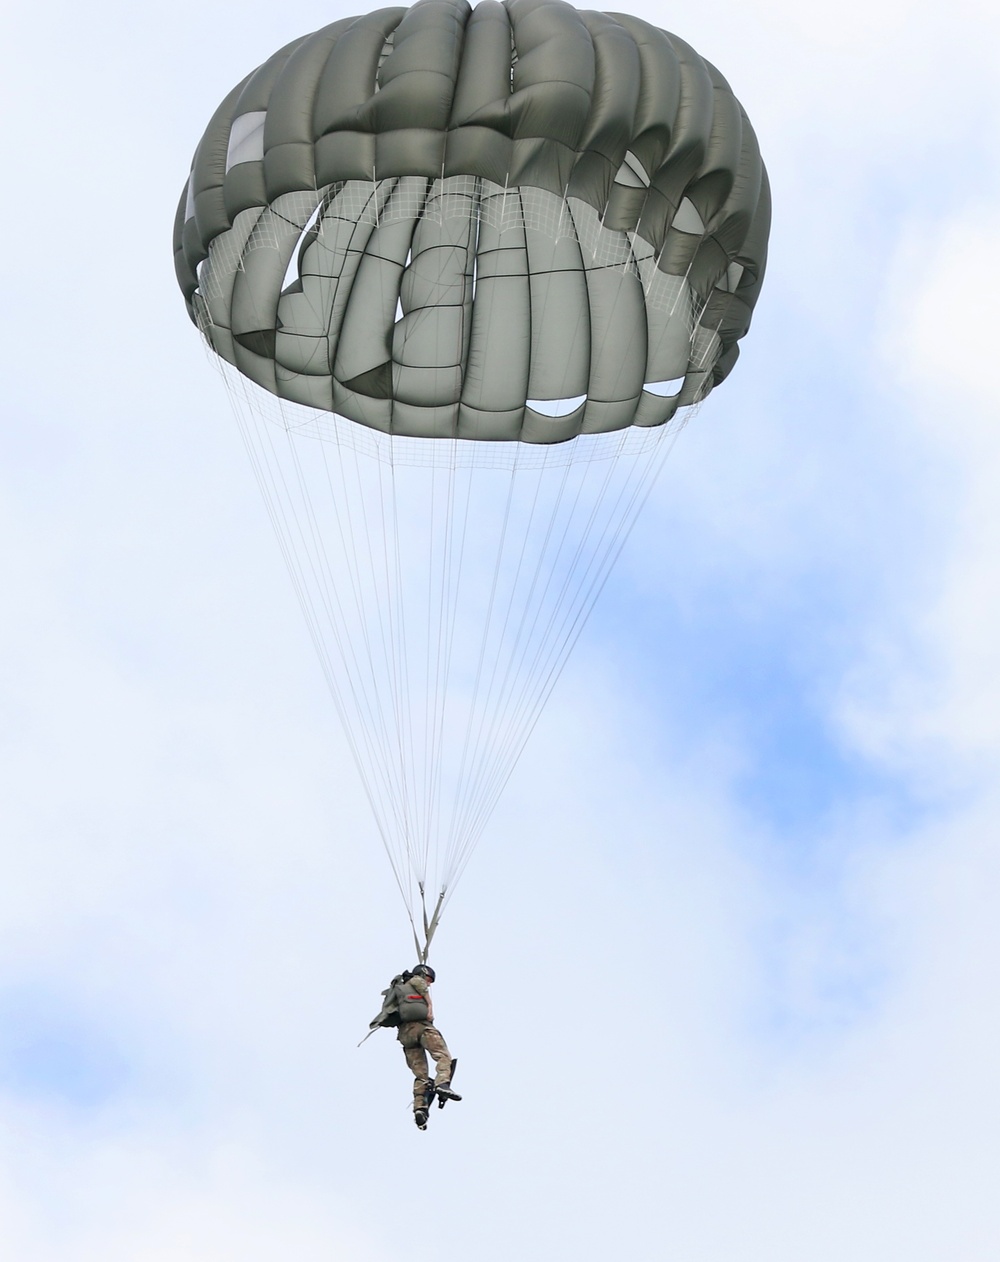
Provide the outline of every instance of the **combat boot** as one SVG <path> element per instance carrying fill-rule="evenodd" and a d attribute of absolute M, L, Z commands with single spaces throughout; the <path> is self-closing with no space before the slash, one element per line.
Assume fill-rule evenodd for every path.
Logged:
<path fill-rule="evenodd" d="M 443 1107 L 444 1102 L 449 1101 L 462 1101 L 462 1096 L 452 1090 L 450 1082 L 440 1084 L 436 1086 L 436 1092 L 439 1102 L 439 1106 Z"/>
<path fill-rule="evenodd" d="M 419 1130 L 426 1130 L 429 1116 L 427 1108 L 419 1108 L 414 1111 L 414 1121 Z"/>

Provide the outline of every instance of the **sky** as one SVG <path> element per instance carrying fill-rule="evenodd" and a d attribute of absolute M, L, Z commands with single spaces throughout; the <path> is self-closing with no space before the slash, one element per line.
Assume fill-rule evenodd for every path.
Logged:
<path fill-rule="evenodd" d="M 848 0 L 835 8 L 788 3 L 634 5 L 634 12 L 679 34 L 723 71 L 752 118 L 772 180 L 775 208 L 768 276 L 738 367 L 685 430 L 456 896 L 435 945 L 437 1019 L 460 1063 L 463 1099 L 418 1133 L 408 1118 L 408 1073 L 389 1034 L 357 1047 L 389 976 L 410 961 L 406 922 L 220 385 L 187 318 L 171 272 L 170 225 L 193 149 L 213 108 L 235 82 L 282 44 L 353 10 L 317 3 L 25 4 L 4 8 L 2 268 L 0 736 L 0 1255 L 22 1262 L 451 1262 L 632 1257 L 667 1262 L 993 1261 L 998 1251 L 1000 880 L 1000 633 L 997 326 L 1000 110 L 994 88 L 1000 16 L 976 1 Z"/>

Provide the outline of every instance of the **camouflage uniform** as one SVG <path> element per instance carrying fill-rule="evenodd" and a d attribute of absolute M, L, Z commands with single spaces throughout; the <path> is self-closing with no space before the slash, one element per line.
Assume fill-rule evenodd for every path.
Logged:
<path fill-rule="evenodd" d="M 414 1110 L 426 1107 L 426 1091 L 430 1081 L 427 1055 L 428 1051 L 436 1063 L 435 1086 L 450 1082 L 452 1059 L 446 1044 L 440 1033 L 430 1022 L 407 1022 L 399 1027 L 397 1037 L 403 1049 L 406 1062 L 414 1076 Z"/>
<path fill-rule="evenodd" d="M 404 1022 L 398 1028 L 397 1038 L 403 1049 L 406 1062 L 414 1076 L 413 1105 L 415 1111 L 426 1107 L 426 1091 L 430 1082 L 427 1055 L 428 1051 L 435 1062 L 435 1085 L 449 1083 L 451 1079 L 452 1058 L 443 1037 L 433 1024 L 433 1009 L 426 981 L 422 978 L 415 976 L 406 984 L 426 999 L 428 1004 L 428 1020 Z"/>

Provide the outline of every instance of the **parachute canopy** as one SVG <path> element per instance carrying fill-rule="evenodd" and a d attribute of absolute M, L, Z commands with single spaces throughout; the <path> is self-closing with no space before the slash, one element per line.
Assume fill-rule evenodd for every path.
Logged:
<path fill-rule="evenodd" d="M 656 426 L 706 395 L 732 368 L 761 284 L 769 219 L 768 189 L 754 132 L 724 78 L 681 40 L 630 16 L 578 11 L 561 0 L 486 0 L 473 9 L 463 0 L 422 0 L 335 23 L 286 46 L 235 88 L 217 110 L 198 148 L 178 213 L 175 238 L 176 270 L 192 316 L 218 355 L 274 395 L 396 434 L 548 443 L 629 426 Z"/>
<path fill-rule="evenodd" d="M 639 511 L 681 420 L 732 368 L 761 285 L 769 219 L 768 184 L 752 129 L 723 77 L 682 41 L 633 17 L 578 11 L 561 0 L 423 0 L 342 20 L 286 46 L 228 94 L 199 144 L 176 220 L 174 259 L 188 308 L 226 377 L 251 459 L 409 915 L 423 960 L 440 917 Z"/>

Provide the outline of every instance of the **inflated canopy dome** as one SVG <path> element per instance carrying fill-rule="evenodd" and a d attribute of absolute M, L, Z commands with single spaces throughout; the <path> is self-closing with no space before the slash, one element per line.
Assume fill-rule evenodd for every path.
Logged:
<path fill-rule="evenodd" d="M 769 220 L 767 183 L 754 132 L 724 78 L 683 41 L 632 16 L 578 11 L 562 0 L 485 0 L 473 9 L 463 0 L 423 0 L 336 22 L 283 48 L 229 93 L 205 131 L 179 208 L 175 234 L 176 271 L 192 317 L 219 356 L 274 395 L 396 434 L 558 442 L 580 434 L 663 424 L 682 406 L 701 400 L 732 369 L 761 284 Z"/>

